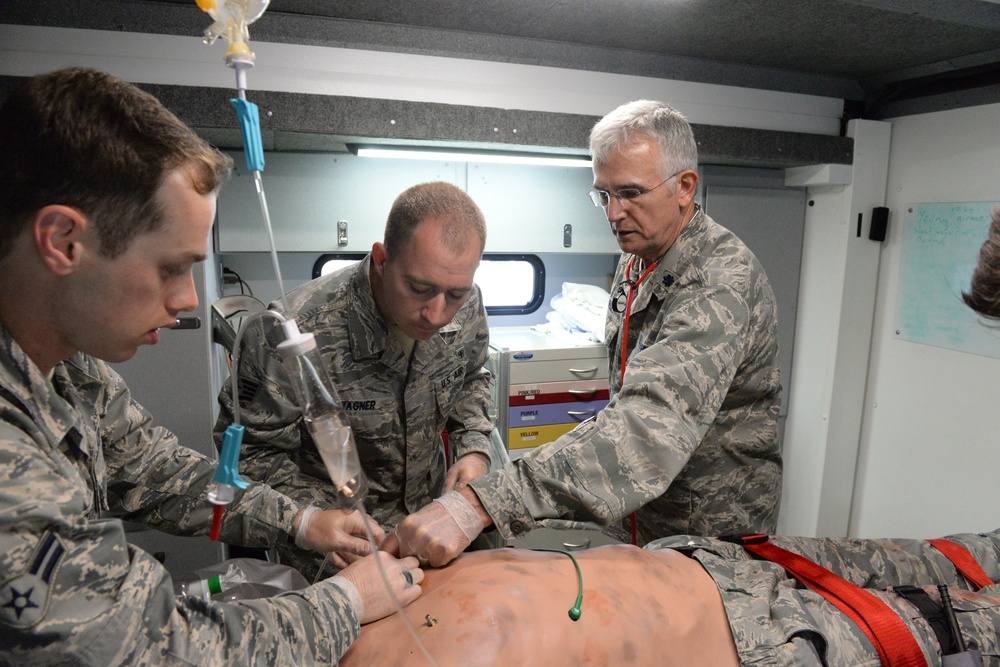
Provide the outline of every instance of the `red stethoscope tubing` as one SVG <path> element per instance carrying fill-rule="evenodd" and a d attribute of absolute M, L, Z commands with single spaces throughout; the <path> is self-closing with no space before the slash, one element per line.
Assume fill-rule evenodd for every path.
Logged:
<path fill-rule="evenodd" d="M 622 331 L 621 356 L 621 377 L 620 381 L 623 385 L 627 356 L 627 352 L 628 330 L 633 296 L 635 292 L 650 273 L 657 267 L 658 260 L 653 263 L 643 272 L 635 283 L 630 285 L 627 298 Z M 634 512 L 630 514 L 631 542 L 633 546 L 637 544 L 637 531 L 635 514 Z M 630 275 L 635 257 L 634 254 L 629 260 L 626 269 L 626 277 Z"/>
<path fill-rule="evenodd" d="M 634 284 L 630 284 L 624 317 L 622 332 L 621 357 L 621 374 L 620 381 L 623 383 L 627 357 L 627 350 L 628 330 L 630 318 L 632 300 L 635 292 L 650 273 L 656 268 L 658 261 L 656 261 L 645 270 Z M 633 254 L 628 263 L 626 269 L 626 276 L 631 274 L 632 267 L 635 257 Z"/>

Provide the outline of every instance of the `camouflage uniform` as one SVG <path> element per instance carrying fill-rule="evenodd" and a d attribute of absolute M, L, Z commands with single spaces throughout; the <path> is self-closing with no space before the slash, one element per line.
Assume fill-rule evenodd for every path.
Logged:
<path fill-rule="evenodd" d="M 231 604 L 175 599 L 172 578 L 158 561 L 127 543 L 121 518 L 139 522 L 176 534 L 207 534 L 213 511 L 204 496 L 215 466 L 201 455 L 179 446 L 173 434 L 150 423 L 150 415 L 134 401 L 121 377 L 102 362 L 80 353 L 56 366 L 50 382 L 0 326 L 0 663 L 26 665 L 292 665 L 333 664 L 358 635 L 359 622 L 348 600 L 336 586 L 321 585 L 273 599 Z M 224 540 L 249 546 L 265 546 L 284 540 L 301 505 L 256 483 L 228 506 L 222 528 Z"/>
<path fill-rule="evenodd" d="M 361 463 L 370 485 L 364 507 L 379 524 L 389 528 L 441 495 L 445 468 L 442 431 L 447 425 L 450 449 L 456 459 L 473 451 L 488 455 L 492 425 L 488 416 L 490 375 L 484 366 L 488 353 L 489 331 L 479 289 L 474 289 L 453 320 L 428 341 L 416 341 L 409 364 L 402 347 L 376 309 L 369 280 L 370 257 L 360 263 L 312 281 L 293 290 L 270 306 L 281 313 L 286 302 L 301 332 L 312 332 L 351 424 Z M 241 470 L 245 476 L 264 482 L 298 501 L 324 507 L 335 506 L 337 501 L 328 473 L 308 433 L 276 346 L 285 338 L 275 318 L 266 317 L 251 324 L 245 331 L 239 352 L 240 423 L 246 427 L 241 455 Z M 278 548 L 283 560 L 311 578 L 316 570 L 316 556 L 289 545 Z M 222 408 L 215 432 L 218 438 L 232 421 L 231 382 L 226 383 L 219 398 Z"/>
<path fill-rule="evenodd" d="M 780 494 L 781 461 L 776 427 L 781 395 L 776 326 L 777 310 L 775 297 L 762 267 L 748 248 L 730 232 L 712 221 L 700 209 L 635 293 L 628 331 L 628 361 L 624 384 L 621 380 L 621 314 L 609 309 L 606 340 L 609 349 L 611 402 L 591 422 L 513 462 L 498 473 L 471 484 L 501 533 L 509 538 L 536 526 L 577 527 L 584 521 L 606 526 L 636 512 L 639 545 L 669 534 L 720 534 L 774 531 Z M 621 257 L 613 284 L 622 284 L 630 255 Z M 623 541 L 631 541 L 624 524 L 609 532 Z"/>
<path fill-rule="evenodd" d="M 823 597 L 795 581 L 776 563 L 755 559 L 742 546 L 702 537 L 676 536 L 651 542 L 646 548 L 652 550 L 670 548 L 685 552 L 703 565 L 719 587 L 742 664 L 774 667 L 816 665 L 879 666 L 879 656 L 861 629 Z M 775 545 L 804 556 L 877 596 L 899 614 L 918 642 L 930 666 L 941 665 L 940 645 L 929 623 L 911 603 L 886 588 L 905 585 L 923 587 L 936 603 L 941 601 L 935 584 L 947 584 L 961 631 L 969 648 L 981 650 L 986 665 L 1000 665 L 1000 583 L 970 593 L 970 585 L 938 550 L 921 540 L 880 540 L 797 538 L 770 538 Z M 964 534 L 948 537 L 968 549 L 992 581 L 1000 581 L 1000 531 L 978 535 Z"/>

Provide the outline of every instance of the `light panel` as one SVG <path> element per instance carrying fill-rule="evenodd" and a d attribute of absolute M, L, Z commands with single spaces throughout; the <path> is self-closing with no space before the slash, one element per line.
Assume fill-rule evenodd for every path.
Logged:
<path fill-rule="evenodd" d="M 478 162 L 590 168 L 593 162 L 585 156 L 566 156 L 535 154 L 472 152 L 444 150 L 367 147 L 357 147 L 356 154 L 360 157 L 371 157 L 443 161 Z"/>

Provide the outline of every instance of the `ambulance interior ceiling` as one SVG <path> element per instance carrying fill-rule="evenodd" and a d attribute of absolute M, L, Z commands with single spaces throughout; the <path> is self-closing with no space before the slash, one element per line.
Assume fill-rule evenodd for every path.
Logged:
<path fill-rule="evenodd" d="M 844 118 L 882 119 L 1000 101 L 1000 0 L 491 0 L 484 2 L 461 0 L 272 0 L 265 15 L 253 25 L 252 40 L 398 52 L 549 66 L 816 95 L 844 99 Z M 189 0 L 89 0 L 85 2 L 6 0 L 0 4 L 0 23 L 195 36 L 205 28 L 205 15 Z M 339 111 L 350 120 L 331 121 L 329 108 L 315 108 L 310 96 L 258 92 L 255 101 L 296 110 L 289 125 L 264 127 L 266 148 L 300 150 L 343 150 L 350 141 L 379 135 L 365 123 L 386 105 L 406 103 L 381 100 L 340 99 Z M 706 162 L 780 167 L 850 160 L 850 146 L 822 136 L 811 145 L 791 136 L 786 150 L 777 132 L 761 137 L 730 134 L 701 148 Z M 171 86 L 145 86 L 164 99 L 181 117 L 221 145 L 239 146 L 237 133 L 226 134 L 232 115 L 221 89 L 218 104 Z M 596 117 L 541 113 L 534 121 L 551 125 L 552 138 L 545 146 L 585 148 L 587 134 Z M 457 129 L 453 135 L 415 137 L 433 143 L 468 146 L 489 145 L 491 138 Z M 481 110 L 469 109 L 464 123 L 459 110 L 449 108 L 457 127 L 473 127 Z M 420 104 L 429 119 L 448 105 Z M 12 77 L 0 77 L 0 98 L 12 83 Z M 762 150 L 730 147 L 756 141 Z"/>

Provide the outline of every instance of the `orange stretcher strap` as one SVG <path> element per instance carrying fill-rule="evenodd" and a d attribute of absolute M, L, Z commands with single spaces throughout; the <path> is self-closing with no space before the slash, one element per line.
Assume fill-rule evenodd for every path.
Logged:
<path fill-rule="evenodd" d="M 994 583 L 978 563 L 969 551 L 959 544 L 945 539 L 926 540 L 932 546 L 936 548 L 952 562 L 956 568 L 977 590 L 990 585 Z"/>
<path fill-rule="evenodd" d="M 896 612 L 872 593 L 842 578 L 814 562 L 768 542 L 766 535 L 752 535 L 739 538 L 725 537 L 721 539 L 739 544 L 755 555 L 780 565 L 793 577 L 829 601 L 853 621 L 867 636 L 875 648 L 883 665 L 889 667 L 926 667 L 927 663 L 922 651 L 909 629 Z"/>

